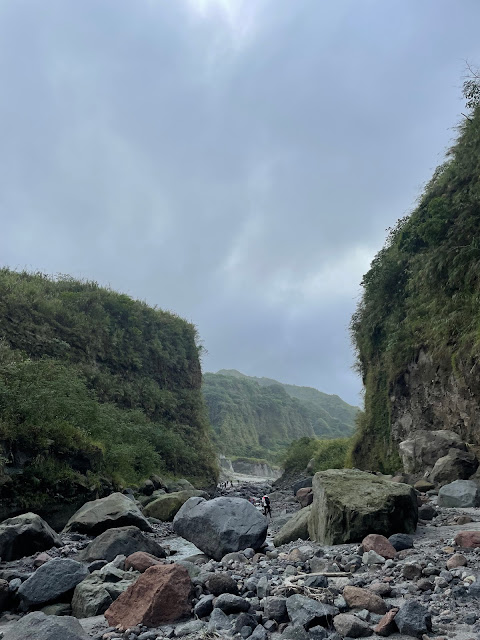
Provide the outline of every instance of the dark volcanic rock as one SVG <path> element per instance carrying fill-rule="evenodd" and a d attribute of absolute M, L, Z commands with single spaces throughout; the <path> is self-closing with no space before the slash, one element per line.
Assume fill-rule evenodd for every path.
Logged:
<path fill-rule="evenodd" d="M 56 601 L 62 596 L 72 591 L 83 579 L 90 574 L 86 566 L 74 560 L 66 558 L 54 558 L 37 569 L 20 587 L 18 592 L 23 610 L 33 607 L 37 607 L 42 604 Z"/>
<path fill-rule="evenodd" d="M 400 633 L 418 638 L 422 638 L 422 636 L 432 630 L 431 616 L 426 608 L 419 603 L 413 600 L 409 600 L 403 605 L 395 616 L 394 620 L 400 632 Z"/>
<path fill-rule="evenodd" d="M 290 619 L 295 626 L 302 626 L 307 629 L 311 626 L 319 625 L 324 626 L 331 625 L 333 618 L 340 612 L 336 607 L 322 603 L 307 597 L 299 594 L 295 594 L 286 599 L 286 603 L 287 611 Z"/>
<path fill-rule="evenodd" d="M 397 533 L 390 536 L 388 539 L 397 552 L 400 551 L 412 548 L 414 547 L 414 542 L 412 536 L 405 534 L 401 533 Z"/>
<path fill-rule="evenodd" d="M 37 552 L 47 550 L 55 546 L 61 547 L 63 543 L 61 539 L 55 531 L 39 516 L 33 513 L 27 513 L 3 521 L 0 525 L 0 556 L 3 561 L 9 561 L 32 555 Z"/>
<path fill-rule="evenodd" d="M 225 573 L 215 573 L 207 580 L 206 585 L 208 589 L 213 595 L 218 596 L 224 593 L 229 593 L 233 594 L 238 595 L 238 589 L 236 581 L 232 577 Z"/>
<path fill-rule="evenodd" d="M 79 559 L 86 562 L 90 562 L 101 559 L 110 562 L 118 555 L 122 555 L 129 556 L 134 553 L 140 551 L 150 554 L 159 558 L 165 558 L 166 554 L 163 548 L 152 539 L 145 535 L 135 526 L 127 526 L 125 527 L 112 528 L 105 531 L 92 541 L 79 555 Z"/>

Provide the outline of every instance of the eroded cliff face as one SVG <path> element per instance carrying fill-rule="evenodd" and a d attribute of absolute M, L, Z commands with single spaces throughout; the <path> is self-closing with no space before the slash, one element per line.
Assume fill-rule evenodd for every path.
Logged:
<path fill-rule="evenodd" d="M 439 363 L 428 353 L 421 349 L 417 361 L 409 364 L 405 372 L 394 384 L 390 395 L 391 411 L 391 430 L 394 441 L 398 443 L 411 437 L 414 432 L 421 430 L 434 431 L 444 429 L 457 433 L 463 441 L 475 445 L 480 445 L 480 367 L 475 363 L 458 363 L 454 372 L 451 362 Z"/>

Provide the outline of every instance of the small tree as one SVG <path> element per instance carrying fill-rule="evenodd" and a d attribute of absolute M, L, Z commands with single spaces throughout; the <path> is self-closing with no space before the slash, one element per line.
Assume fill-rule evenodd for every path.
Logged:
<path fill-rule="evenodd" d="M 474 69 L 467 61 L 466 63 L 467 71 L 463 85 L 463 94 L 466 101 L 466 108 L 473 110 L 480 104 L 480 71 Z"/>

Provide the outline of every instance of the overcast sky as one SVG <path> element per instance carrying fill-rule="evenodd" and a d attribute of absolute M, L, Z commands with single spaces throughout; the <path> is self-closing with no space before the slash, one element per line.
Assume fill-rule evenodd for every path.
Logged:
<path fill-rule="evenodd" d="M 384 241 L 386 228 L 412 209 L 423 186 L 453 140 L 462 109 L 461 86 L 465 59 L 480 65 L 479 0 L 100 0 L 0 0 L 0 261 L 11 268 L 68 274 L 94 280 L 177 313 L 196 324 L 207 352 L 203 369 L 236 368 L 245 373 L 314 387 L 359 404 L 361 383 L 355 375 L 347 325 L 359 296 L 361 278 Z"/>

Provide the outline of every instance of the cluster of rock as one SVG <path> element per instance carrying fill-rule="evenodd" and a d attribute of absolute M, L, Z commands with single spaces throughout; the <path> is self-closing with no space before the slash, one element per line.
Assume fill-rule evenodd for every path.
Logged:
<path fill-rule="evenodd" d="M 70 520 L 60 536 L 35 514 L 25 514 L 0 523 L 0 633 L 4 640 L 153 640 L 176 637 L 268 640 L 333 640 L 399 633 L 423 640 L 424 634 L 450 635 L 460 627 L 473 637 L 480 632 L 480 612 L 474 607 L 480 595 L 480 541 L 479 508 L 449 507 L 453 494 L 447 483 L 437 492 L 429 481 L 421 480 L 413 486 L 356 470 L 332 470 L 298 482 L 289 494 L 279 491 L 270 494 L 274 513 L 269 539 L 266 519 L 244 496 L 261 495 L 267 487 L 233 487 L 210 501 L 183 482 L 159 489 L 152 480 L 146 482 L 138 501 L 131 493 L 114 495 L 85 504 Z M 173 520 L 169 525 L 147 515 L 148 506 L 162 498 L 195 491 L 164 521 Z M 174 538 L 158 538 L 175 533 L 195 545 L 199 553 L 178 560 L 165 543 Z M 288 511 L 300 503 L 301 509 L 292 516 Z M 420 515 L 421 533 L 414 533 Z"/>

